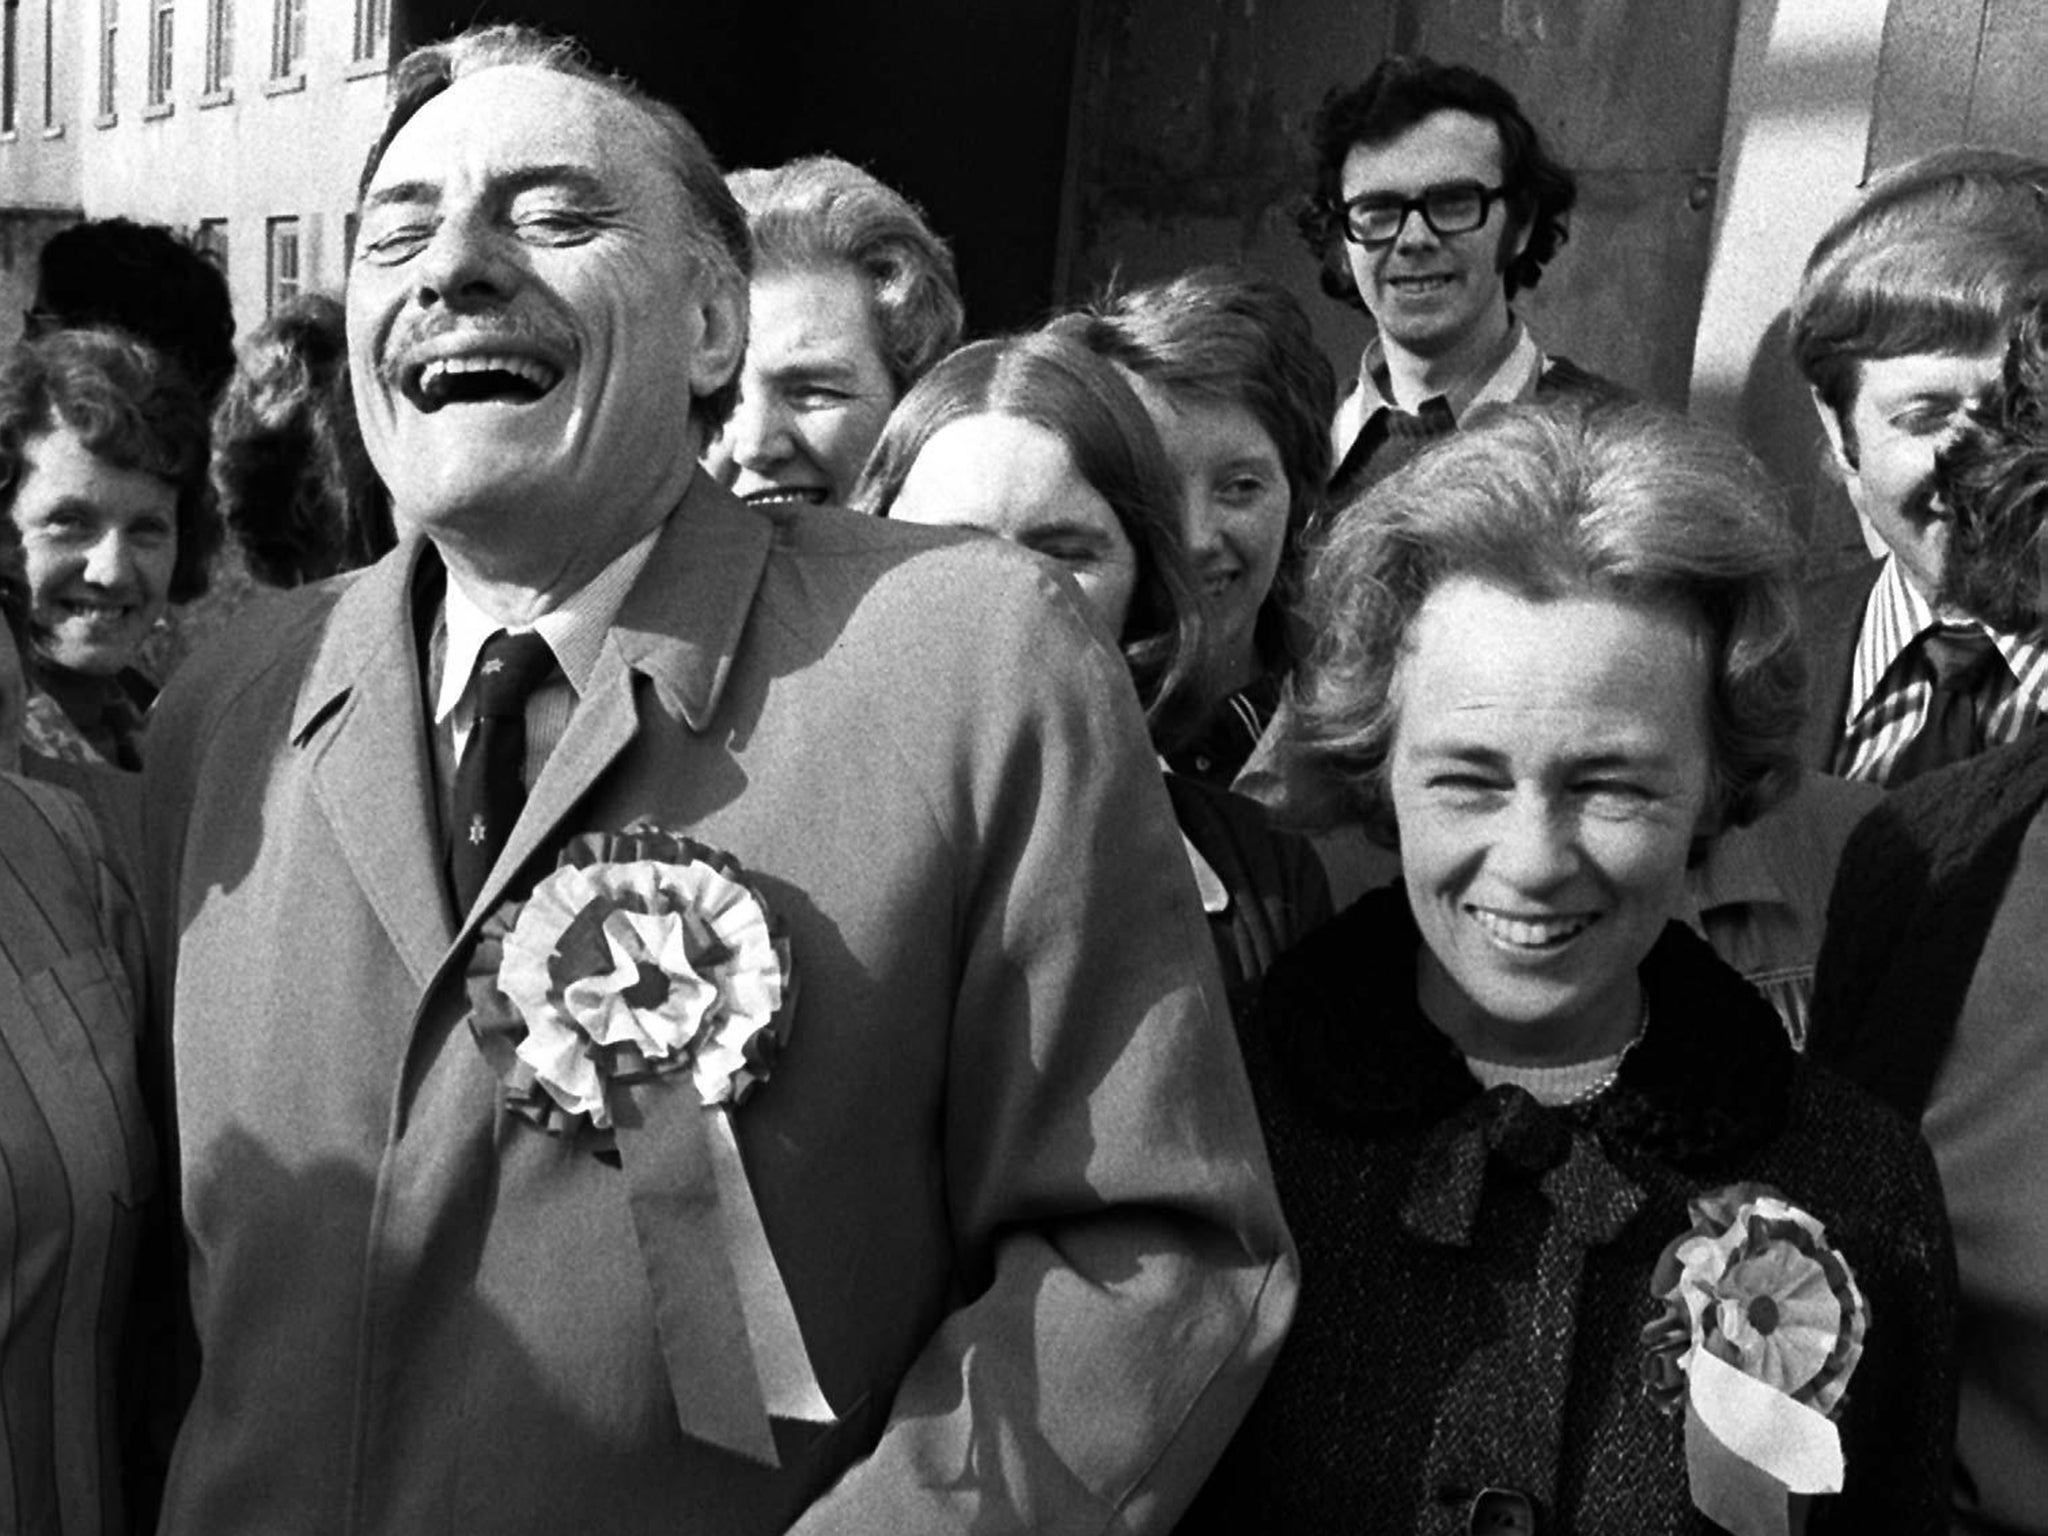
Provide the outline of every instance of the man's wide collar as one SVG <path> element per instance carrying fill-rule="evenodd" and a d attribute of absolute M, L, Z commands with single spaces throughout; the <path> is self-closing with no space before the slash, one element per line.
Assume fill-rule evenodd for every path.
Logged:
<path fill-rule="evenodd" d="M 658 534 L 650 556 L 621 606 L 605 649 L 616 648 L 625 667 L 650 678 L 665 705 L 696 730 L 705 729 L 717 707 L 766 565 L 774 527 L 699 471 Z M 415 594 L 427 595 L 423 584 L 443 580 L 439 557 L 430 541 L 415 535 L 353 581 L 337 600 L 325 643 L 301 689 L 291 736 L 301 742 L 348 695 L 370 678 L 418 677 L 419 657 L 414 628 Z"/>

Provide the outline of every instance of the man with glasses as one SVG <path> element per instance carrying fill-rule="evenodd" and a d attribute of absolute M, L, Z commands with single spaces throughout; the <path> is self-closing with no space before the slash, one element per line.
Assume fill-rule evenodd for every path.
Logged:
<path fill-rule="evenodd" d="M 1332 434 L 1337 465 L 1328 506 L 1337 508 L 1398 468 L 1479 404 L 1545 398 L 1575 391 L 1618 395 L 1618 387 L 1540 349 L 1510 307 L 1515 293 L 1532 288 L 1566 237 L 1565 219 L 1577 195 L 1574 178 L 1547 155 L 1533 125 L 1504 86 L 1472 68 L 1395 55 L 1382 62 L 1360 86 L 1328 95 L 1311 128 L 1318 175 L 1315 197 L 1301 220 L 1302 234 L 1323 264 L 1325 290 L 1369 313 L 1376 327 L 1354 386 L 1339 407 Z"/>
<path fill-rule="evenodd" d="M 1935 463 L 1971 402 L 1996 380 L 2011 325 L 2048 278 L 2048 164 L 1993 150 L 1949 150 L 1908 162 L 1877 181 L 1821 238 L 1810 257 L 1788 321 L 1794 359 L 1807 381 L 1844 488 L 1884 555 L 1811 584 L 1803 598 L 1812 704 L 1804 756 L 1817 769 L 1890 786 L 2019 737 L 2048 714 L 2048 647 L 1936 602 L 1950 526 L 1935 493 Z"/>

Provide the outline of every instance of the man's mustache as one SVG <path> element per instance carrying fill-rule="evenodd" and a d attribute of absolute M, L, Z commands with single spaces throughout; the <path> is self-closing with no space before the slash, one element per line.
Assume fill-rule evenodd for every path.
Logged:
<path fill-rule="evenodd" d="M 552 358 L 564 357 L 569 349 L 550 329 L 510 311 L 433 311 L 395 331 L 377 364 L 377 375 L 387 387 L 402 389 L 417 369 L 434 356 L 446 354 L 446 344 L 453 338 L 464 352 L 512 351 L 544 354 Z"/>

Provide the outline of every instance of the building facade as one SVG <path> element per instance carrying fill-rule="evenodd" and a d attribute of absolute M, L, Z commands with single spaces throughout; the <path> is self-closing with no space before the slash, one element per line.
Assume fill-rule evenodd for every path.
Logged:
<path fill-rule="evenodd" d="M 356 181 L 382 116 L 387 74 L 403 29 L 404 0 L 0 0 L 0 304 L 8 316 L 25 307 L 34 286 L 35 254 L 52 232 L 77 219 L 121 216 L 174 227 L 214 255 L 228 276 L 240 333 L 246 333 L 281 301 L 303 290 L 341 287 L 352 239 Z"/>

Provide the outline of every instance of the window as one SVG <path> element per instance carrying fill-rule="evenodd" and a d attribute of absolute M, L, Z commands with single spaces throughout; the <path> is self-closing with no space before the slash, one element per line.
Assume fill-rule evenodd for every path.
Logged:
<path fill-rule="evenodd" d="M 43 117 L 45 130 L 57 129 L 55 70 L 55 12 L 57 0 L 45 0 L 43 38 Z"/>
<path fill-rule="evenodd" d="M 14 133 L 17 127 L 18 13 L 18 0 L 5 0 L 4 9 L 0 9 L 0 133 Z"/>
<path fill-rule="evenodd" d="M 150 0 L 151 6 L 149 41 L 148 102 L 152 105 L 164 105 L 170 100 L 172 89 L 174 22 L 174 0 Z"/>
<path fill-rule="evenodd" d="M 274 312 L 280 305 L 297 296 L 301 290 L 301 244 L 300 221 L 295 217 L 274 217 L 267 222 L 267 238 L 266 313 Z"/>
<path fill-rule="evenodd" d="M 274 16 L 271 76 L 279 79 L 291 76 L 300 71 L 306 53 L 306 0 L 274 0 L 275 7 Z"/>
<path fill-rule="evenodd" d="M 195 250 L 215 265 L 225 278 L 229 272 L 228 221 L 224 218 L 206 218 L 199 221 L 194 231 L 192 243 Z"/>
<path fill-rule="evenodd" d="M 110 120 L 115 116 L 117 103 L 116 45 L 118 33 L 118 0 L 100 0 L 100 44 L 98 112 L 102 119 Z"/>
<path fill-rule="evenodd" d="M 385 59 L 389 51 L 390 21 L 390 0 L 356 0 L 353 59 L 359 62 Z"/>
<path fill-rule="evenodd" d="M 206 17 L 206 38 L 203 91 L 208 95 L 217 95 L 226 91 L 233 72 L 233 0 L 207 0 Z"/>

